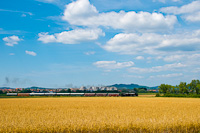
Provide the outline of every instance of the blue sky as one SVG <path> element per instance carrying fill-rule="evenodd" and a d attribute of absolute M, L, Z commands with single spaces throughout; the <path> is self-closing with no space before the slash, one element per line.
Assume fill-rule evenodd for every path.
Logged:
<path fill-rule="evenodd" d="M 199 61 L 200 55 L 200 0 L 108 0 L 17 0 L 0 1 L 0 15 L 1 19 L 0 24 L 0 86 L 21 87 L 35 86 L 50 87 L 78 87 L 84 85 L 109 85 L 117 83 L 133 83 L 150 86 L 156 86 L 165 83 L 175 85 L 182 81 L 189 82 L 193 79 L 199 79 L 200 65 Z"/>

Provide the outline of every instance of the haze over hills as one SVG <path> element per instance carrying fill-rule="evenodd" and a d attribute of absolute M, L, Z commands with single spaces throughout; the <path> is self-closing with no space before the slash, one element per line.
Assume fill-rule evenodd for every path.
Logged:
<path fill-rule="evenodd" d="M 127 89 L 140 88 L 154 89 L 157 89 L 158 87 L 159 86 L 152 87 L 144 86 L 136 84 L 113 84 L 115 85 L 110 85 L 110 87 L 113 86 L 111 87 L 115 87 L 119 89 L 119 90 L 122 89 Z"/>
<path fill-rule="evenodd" d="M 109 85 L 105 87 L 115 87 L 120 90 L 123 89 L 127 89 L 140 88 L 155 89 L 159 88 L 157 87 L 159 86 L 151 87 L 141 85 L 135 84 L 131 83 L 133 84 L 119 84 Z M 25 88 L 23 89 L 58 89 L 56 88 L 49 88 L 41 87 L 34 86 Z M 15 88 L 7 87 L 0 87 L 0 89 L 13 89 Z"/>

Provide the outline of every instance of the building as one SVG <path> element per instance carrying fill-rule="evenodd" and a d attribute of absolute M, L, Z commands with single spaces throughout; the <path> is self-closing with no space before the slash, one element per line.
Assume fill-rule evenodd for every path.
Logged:
<path fill-rule="evenodd" d="M 82 88 L 81 86 L 79 90 L 82 91 L 86 91 L 88 89 L 84 86 L 82 86 Z"/>

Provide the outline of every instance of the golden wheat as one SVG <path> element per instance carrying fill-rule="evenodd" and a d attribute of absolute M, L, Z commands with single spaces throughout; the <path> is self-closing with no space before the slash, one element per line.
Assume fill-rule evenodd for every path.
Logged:
<path fill-rule="evenodd" d="M 31 98 L 9 99 L 0 99 L 0 132 L 200 132 L 200 99 L 180 98 L 152 98 L 118 97 L 94 97 L 90 98 L 86 97 L 68 97 L 64 98 Z"/>

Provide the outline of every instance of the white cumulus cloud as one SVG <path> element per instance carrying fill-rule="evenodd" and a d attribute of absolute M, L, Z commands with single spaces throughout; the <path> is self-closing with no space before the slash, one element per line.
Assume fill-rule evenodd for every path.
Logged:
<path fill-rule="evenodd" d="M 166 74 L 153 76 L 150 76 L 150 78 L 167 78 L 178 77 L 183 76 L 183 73 L 173 73 L 171 74 Z"/>
<path fill-rule="evenodd" d="M 164 7 L 160 9 L 161 12 L 168 13 L 176 14 L 176 15 L 180 14 L 191 13 L 195 12 L 200 11 L 200 1 L 193 1 L 193 2 L 186 5 L 184 5 L 180 7 L 174 6 L 168 7 Z"/>
<path fill-rule="evenodd" d="M 180 63 L 174 63 L 172 64 L 168 64 L 161 66 L 157 66 L 149 68 L 145 68 L 133 67 L 129 68 L 129 72 L 138 73 L 152 73 L 166 71 L 177 71 L 181 69 L 179 68 L 183 68 L 187 66 L 187 65 Z"/>
<path fill-rule="evenodd" d="M 191 14 L 183 16 L 187 21 L 196 22 L 200 22 L 200 11 L 192 14 Z"/>
<path fill-rule="evenodd" d="M 182 17 L 188 21 L 195 22 L 199 22 L 200 20 L 200 1 L 194 1 L 186 5 L 184 5 L 180 7 L 174 6 L 161 8 L 160 11 L 166 13 L 178 15 L 182 15 Z"/>
<path fill-rule="evenodd" d="M 11 53 L 8 55 L 12 55 L 10 56 L 15 55 L 15 53 Z"/>
<path fill-rule="evenodd" d="M 189 53 L 187 54 L 180 54 L 168 55 L 164 57 L 163 58 L 164 61 L 169 62 L 175 62 L 180 61 L 184 63 L 185 64 L 194 65 L 198 66 L 200 65 L 199 61 L 200 57 L 200 54 L 196 53 L 195 54 Z"/>
<path fill-rule="evenodd" d="M 27 51 L 26 49 L 25 53 L 32 56 L 36 56 L 37 54 L 36 53 L 32 51 Z"/>
<path fill-rule="evenodd" d="M 120 29 L 131 32 L 140 31 L 160 31 L 172 29 L 177 20 L 176 16 L 172 15 L 170 15 L 164 16 L 163 14 L 159 13 L 139 12 L 137 13 L 133 11 L 125 12 L 126 11 L 114 12 L 115 11 L 103 13 L 99 13 L 95 6 L 91 5 L 89 1 L 90 0 L 77 0 L 67 5 L 64 13 L 63 20 L 65 20 L 71 24 L 74 25 L 84 26 L 93 27 L 101 26 L 110 27 L 114 29 Z"/>
<path fill-rule="evenodd" d="M 13 45 L 18 44 L 18 42 L 22 40 L 22 38 L 21 40 L 18 36 L 12 35 L 14 36 L 4 37 L 3 40 L 7 46 L 15 46 Z"/>
<path fill-rule="evenodd" d="M 150 54 L 159 54 L 178 53 L 196 51 L 200 51 L 200 30 L 190 32 L 186 33 L 174 34 L 163 35 L 154 33 L 145 33 L 141 34 L 135 33 L 121 33 L 116 35 L 108 41 L 105 45 L 101 46 L 103 48 L 108 51 L 113 52 L 117 52 L 123 54 L 139 54 L 143 53 Z"/>
<path fill-rule="evenodd" d="M 44 42 L 42 43 L 47 43 L 56 42 L 66 44 L 77 44 L 81 42 L 87 41 L 91 41 L 96 40 L 100 37 L 98 36 L 105 36 L 105 34 L 102 30 L 98 28 L 99 29 L 77 29 L 69 31 L 64 31 L 60 33 L 56 33 L 52 35 L 50 35 L 47 33 L 40 33 L 38 34 L 39 38 L 38 40 Z"/>
<path fill-rule="evenodd" d="M 41 1 L 48 2 L 53 2 L 57 0 L 39 0 Z"/>
<path fill-rule="evenodd" d="M 37 1 L 47 3 L 52 3 L 59 2 L 59 0 L 35 0 Z"/>
<path fill-rule="evenodd" d="M 88 51 L 90 52 L 86 52 L 83 54 L 88 55 L 94 55 L 95 53 L 95 51 Z"/>
<path fill-rule="evenodd" d="M 180 2 L 182 0 L 153 0 L 153 2 L 159 2 L 163 3 L 172 2 Z"/>
<path fill-rule="evenodd" d="M 131 61 L 127 62 L 123 62 L 109 61 L 98 61 L 94 63 L 93 64 L 97 67 L 107 69 L 118 69 L 123 68 L 130 67 L 134 65 L 134 62 Z"/>
<path fill-rule="evenodd" d="M 144 58 L 143 56 L 138 56 L 134 59 L 141 60 L 145 59 Z"/>

